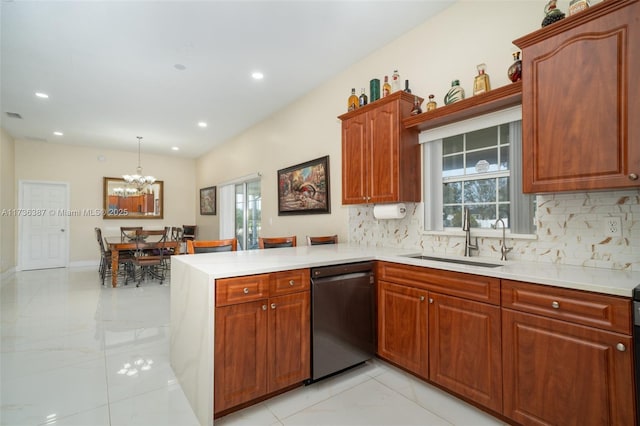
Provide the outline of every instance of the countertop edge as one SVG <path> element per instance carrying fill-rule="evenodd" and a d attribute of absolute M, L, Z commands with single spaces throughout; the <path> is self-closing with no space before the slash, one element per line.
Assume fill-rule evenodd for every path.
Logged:
<path fill-rule="evenodd" d="M 326 246 L 305 246 L 293 248 L 287 248 L 176 256 L 172 258 L 185 263 L 209 275 L 210 280 L 233 277 L 275 272 L 293 269 L 310 268 L 345 263 L 375 260 L 451 271 L 571 289 L 631 298 L 635 287 L 640 285 L 640 272 L 621 270 L 614 270 L 548 263 L 517 261 L 498 261 L 494 259 L 476 257 L 466 258 L 454 256 L 445 256 L 449 259 L 485 262 L 501 265 L 491 268 L 429 260 L 417 259 L 410 257 L 423 254 L 418 250 L 359 246 L 344 244 Z"/>

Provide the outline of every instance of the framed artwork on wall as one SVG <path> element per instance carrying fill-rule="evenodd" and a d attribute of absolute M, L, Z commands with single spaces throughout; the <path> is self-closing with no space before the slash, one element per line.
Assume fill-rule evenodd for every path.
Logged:
<path fill-rule="evenodd" d="M 278 215 L 313 214 L 330 213 L 329 156 L 325 156 L 277 171 L 278 183 Z"/>
<path fill-rule="evenodd" d="M 200 189 L 200 215 L 216 215 L 216 186 L 209 187 Z"/>

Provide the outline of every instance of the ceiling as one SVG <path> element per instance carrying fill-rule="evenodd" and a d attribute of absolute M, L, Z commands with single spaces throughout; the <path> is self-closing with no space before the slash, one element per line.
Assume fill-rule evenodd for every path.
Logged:
<path fill-rule="evenodd" d="M 137 136 L 142 136 L 142 151 L 194 158 L 257 123 L 342 71 L 352 64 L 421 23 L 451 4 L 452 0 L 386 1 L 94 1 L 41 2 L 1 0 L 0 124 L 13 138 L 132 151 L 138 150 Z M 254 80 L 251 75 L 255 70 L 264 73 L 263 80 Z M 48 94 L 46 99 L 36 97 L 36 91 Z M 206 128 L 197 126 L 200 121 L 208 123 Z M 21 119 L 6 113 L 18 113 Z"/>

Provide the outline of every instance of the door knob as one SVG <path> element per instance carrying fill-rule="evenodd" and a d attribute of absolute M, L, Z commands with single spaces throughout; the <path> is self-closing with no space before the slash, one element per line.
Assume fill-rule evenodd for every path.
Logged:
<path fill-rule="evenodd" d="M 630 173 L 628 176 L 629 179 L 632 180 L 638 180 L 638 174 L 634 173 Z"/>

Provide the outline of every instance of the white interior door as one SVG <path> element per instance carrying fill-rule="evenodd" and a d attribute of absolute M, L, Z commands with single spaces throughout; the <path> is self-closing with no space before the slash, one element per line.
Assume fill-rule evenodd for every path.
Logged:
<path fill-rule="evenodd" d="M 69 216 L 68 211 L 69 189 L 68 184 L 56 182 L 45 182 L 19 181 L 19 207 L 17 211 L 18 221 L 18 269 L 23 270 L 52 268 L 68 266 L 68 228 Z"/>

